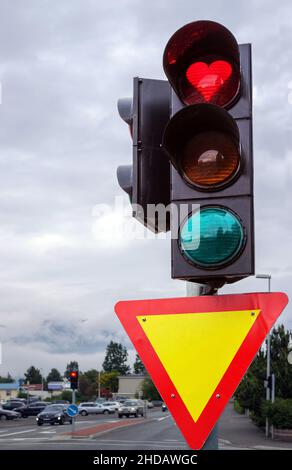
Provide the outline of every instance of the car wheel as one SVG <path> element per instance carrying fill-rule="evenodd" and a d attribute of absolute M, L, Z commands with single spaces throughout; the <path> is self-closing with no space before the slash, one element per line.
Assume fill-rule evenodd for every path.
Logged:
<path fill-rule="evenodd" d="M 119 413 L 118 417 L 121 418 L 124 416 L 120 414 Z"/>
<path fill-rule="evenodd" d="M 83 412 L 82 410 L 80 414 L 83 416 L 87 416 L 88 415 L 87 411 L 83 410 Z"/>
<path fill-rule="evenodd" d="M 104 409 L 103 414 L 109 414 L 109 410 L 105 410 Z"/>
<path fill-rule="evenodd" d="M 51 426 L 55 426 L 53 425 L 56 423 L 52 422 L 50 424 Z"/>
<path fill-rule="evenodd" d="M 144 417 L 144 413 L 141 413 L 140 416 L 143 417 Z"/>
<path fill-rule="evenodd" d="M 69 424 L 73 425 L 72 424 L 72 419 L 70 419 L 69 422 Z"/>
<path fill-rule="evenodd" d="M 138 417 L 137 413 L 134 413 L 133 415 L 136 419 Z"/>
<path fill-rule="evenodd" d="M 64 419 L 63 418 L 59 421 L 59 425 L 64 425 Z"/>
<path fill-rule="evenodd" d="M 7 417 L 4 415 L 0 415 L 0 420 L 2 421 L 7 420 Z"/>
<path fill-rule="evenodd" d="M 38 426 L 42 426 L 43 423 L 38 422 L 37 424 Z"/>

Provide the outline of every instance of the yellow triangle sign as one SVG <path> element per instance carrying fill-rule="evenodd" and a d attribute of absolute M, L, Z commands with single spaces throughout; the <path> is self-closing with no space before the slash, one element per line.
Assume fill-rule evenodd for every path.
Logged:
<path fill-rule="evenodd" d="M 119 302 L 115 307 L 116 312 L 154 383 L 189 445 L 193 449 L 200 449 L 235 390 L 270 329 L 288 302 L 287 296 L 282 293 L 254 293 L 235 295 L 205 296 L 199 297 L 128 301 Z"/>
<path fill-rule="evenodd" d="M 185 404 L 193 419 L 197 421 L 213 393 L 233 359 L 235 355 L 259 314 L 260 310 L 246 310 L 242 311 L 232 311 L 189 314 L 137 316 L 137 319 L 156 353 Z"/>

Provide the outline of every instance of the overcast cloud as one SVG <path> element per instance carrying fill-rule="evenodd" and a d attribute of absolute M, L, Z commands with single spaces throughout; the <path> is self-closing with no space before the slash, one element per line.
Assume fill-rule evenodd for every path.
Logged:
<path fill-rule="evenodd" d="M 242 43 L 251 41 L 253 48 L 255 197 L 256 209 L 256 271 L 272 273 L 272 290 L 283 290 L 292 296 L 292 153 L 291 149 L 292 107 L 288 100 L 289 84 L 292 80 L 292 3 L 288 0 L 277 2 L 266 0 L 229 1 L 207 0 L 198 3 L 193 0 L 109 0 L 105 2 L 89 0 L 0 0 L 0 78 L 2 85 L 2 102 L 0 109 L 0 337 L 2 342 L 3 358 L 0 375 L 8 372 L 20 376 L 31 363 L 47 372 L 53 366 L 63 371 L 68 360 L 78 360 L 81 369 L 99 368 L 103 360 L 105 347 L 110 339 L 118 340 L 132 348 L 113 312 L 115 302 L 121 299 L 185 295 L 185 283 L 170 280 L 170 240 L 96 240 L 92 210 L 97 203 L 113 204 L 115 196 L 122 195 L 116 180 L 116 166 L 131 162 L 131 143 L 127 129 L 119 117 L 116 108 L 117 98 L 132 94 L 132 77 L 165 78 L 162 67 L 162 54 L 168 38 L 180 27 L 194 20 L 209 19 L 224 23 Z M 246 292 L 266 289 L 266 282 L 252 278 L 224 288 L 223 292 Z M 292 329 L 291 309 L 289 305 L 281 319 Z"/>

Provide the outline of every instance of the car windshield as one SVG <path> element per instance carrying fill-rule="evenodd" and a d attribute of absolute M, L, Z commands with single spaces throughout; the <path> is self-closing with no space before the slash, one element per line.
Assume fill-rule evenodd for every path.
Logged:
<path fill-rule="evenodd" d="M 137 406 L 137 402 L 133 401 L 125 401 L 124 404 L 124 406 Z"/>
<path fill-rule="evenodd" d="M 44 411 L 49 412 L 58 412 L 63 410 L 63 406 L 61 405 L 50 405 L 46 406 L 46 407 Z"/>

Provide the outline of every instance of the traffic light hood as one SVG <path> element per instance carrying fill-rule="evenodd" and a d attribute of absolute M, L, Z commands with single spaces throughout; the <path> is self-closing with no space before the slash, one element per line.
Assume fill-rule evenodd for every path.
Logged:
<path fill-rule="evenodd" d="M 163 58 L 163 65 L 165 73 L 173 89 L 184 104 L 191 104 L 207 102 L 226 107 L 234 101 L 238 93 L 240 85 L 240 68 L 239 47 L 235 38 L 229 30 L 220 24 L 212 21 L 197 21 L 188 24 L 179 29 L 169 40 L 165 48 Z"/>

